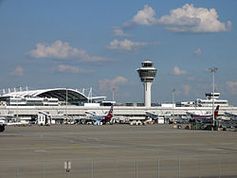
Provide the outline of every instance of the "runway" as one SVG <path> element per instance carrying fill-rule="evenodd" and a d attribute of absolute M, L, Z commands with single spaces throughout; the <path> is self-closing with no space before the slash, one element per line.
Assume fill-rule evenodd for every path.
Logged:
<path fill-rule="evenodd" d="M 6 127 L 6 131 L 0 134 L 0 177 L 22 177 L 26 178 L 39 177 L 48 177 L 52 178 L 69 177 L 107 178 L 112 177 L 132 177 L 136 178 L 141 177 L 190 177 L 237 177 L 237 132 L 198 131 L 174 129 L 167 125 L 149 125 L 145 126 L 113 125 L 96 126 L 88 125 L 56 125 L 58 126 L 41 127 L 37 126 L 23 127 Z M 64 161 L 70 161 L 71 165 L 71 171 L 65 172 L 64 165 Z"/>

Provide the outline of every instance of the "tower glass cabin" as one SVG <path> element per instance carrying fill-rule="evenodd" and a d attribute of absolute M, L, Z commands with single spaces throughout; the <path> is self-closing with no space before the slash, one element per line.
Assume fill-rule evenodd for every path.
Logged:
<path fill-rule="evenodd" d="M 157 71 L 157 70 L 153 65 L 152 61 L 146 60 L 141 63 L 142 65 L 141 67 L 137 69 L 137 71 L 141 80 L 142 83 L 143 81 L 144 87 L 144 103 L 145 107 L 151 107 L 151 89 L 152 83 L 156 75 Z"/>

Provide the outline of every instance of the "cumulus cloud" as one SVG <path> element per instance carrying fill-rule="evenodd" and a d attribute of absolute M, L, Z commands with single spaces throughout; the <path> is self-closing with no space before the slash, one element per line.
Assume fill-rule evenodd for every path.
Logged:
<path fill-rule="evenodd" d="M 100 90 L 105 92 L 106 91 L 112 91 L 110 90 L 114 88 L 116 89 L 120 87 L 118 86 L 125 85 L 127 82 L 128 84 L 128 79 L 122 76 L 118 76 L 112 79 L 108 79 L 100 80 L 99 83 L 99 88 Z"/>
<path fill-rule="evenodd" d="M 236 95 L 237 93 L 237 81 L 227 81 L 226 84 L 227 88 L 231 94 L 232 94 Z"/>
<path fill-rule="evenodd" d="M 154 9 L 150 6 L 148 5 L 144 5 L 143 9 L 139 10 L 138 11 L 132 18 L 124 23 L 123 24 L 121 27 L 116 27 L 114 30 L 114 34 L 117 35 L 126 34 L 125 31 L 132 28 L 137 26 L 139 25 L 143 25 L 150 26 L 156 24 L 157 24 L 158 20 L 156 17 L 156 13 Z"/>
<path fill-rule="evenodd" d="M 186 74 L 186 71 L 181 69 L 177 66 L 175 66 L 172 71 L 172 74 L 176 76 L 180 76 Z"/>
<path fill-rule="evenodd" d="M 106 58 L 98 56 L 95 56 L 91 55 L 84 50 L 82 49 L 70 47 L 69 43 L 58 40 L 54 42 L 51 45 L 46 43 L 38 43 L 36 44 L 36 48 L 30 51 L 30 55 L 35 58 L 48 58 L 65 59 L 74 58 L 79 59 L 83 61 L 92 62 L 108 60 Z"/>
<path fill-rule="evenodd" d="M 219 21 L 219 17 L 217 12 L 214 8 L 210 9 L 204 8 L 197 8 L 192 5 L 194 4 L 185 4 L 183 7 L 172 10 L 171 10 L 169 15 L 166 15 L 159 18 L 159 24 L 166 26 L 168 29 L 177 32 L 220 32 L 229 31 L 231 28 L 231 23 L 232 22 L 228 21 L 226 23 Z"/>
<path fill-rule="evenodd" d="M 134 24 L 145 25 L 152 25 L 157 23 L 156 14 L 155 10 L 150 6 L 149 5 L 145 5 L 143 9 L 138 11 L 136 15 L 132 18 L 132 22 L 136 23 Z"/>
<path fill-rule="evenodd" d="M 14 69 L 15 70 L 11 72 L 11 75 L 16 76 L 23 76 L 24 75 L 24 71 L 23 67 L 19 66 L 15 66 L 17 67 Z"/>
<path fill-rule="evenodd" d="M 179 8 L 171 10 L 169 14 L 158 17 L 156 16 L 156 12 L 150 5 L 145 5 L 143 9 L 139 10 L 132 18 L 132 19 L 126 22 L 117 30 L 117 34 L 125 34 L 124 31 L 132 27 L 140 25 L 147 25 L 145 26 L 158 25 L 163 26 L 170 31 L 179 32 L 203 33 L 208 32 L 221 32 L 230 31 L 232 25 L 231 21 L 222 22 L 219 20 L 219 16 L 215 8 L 210 9 L 201 7 L 196 7 L 192 4 L 186 4 Z"/>
<path fill-rule="evenodd" d="M 154 45 L 159 43 L 155 42 L 150 43 L 146 42 L 136 42 L 126 39 L 122 40 L 118 40 L 116 39 L 112 41 L 111 41 L 109 45 L 107 46 L 109 49 L 120 50 L 125 50 L 130 51 L 140 48 L 144 47 L 148 45 Z"/>

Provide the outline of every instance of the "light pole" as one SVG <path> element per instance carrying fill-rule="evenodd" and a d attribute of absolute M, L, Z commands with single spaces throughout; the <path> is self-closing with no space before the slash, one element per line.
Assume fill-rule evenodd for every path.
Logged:
<path fill-rule="evenodd" d="M 112 91 L 112 100 L 115 101 L 115 88 L 113 86 Z"/>
<path fill-rule="evenodd" d="M 214 97 L 215 83 L 215 73 L 217 72 L 218 68 L 216 67 L 211 67 L 213 68 L 209 68 L 209 70 L 212 74 L 212 96 L 211 94 L 212 98 L 212 110 L 213 124 L 213 130 L 215 125 L 215 121 L 214 106 Z"/>
<path fill-rule="evenodd" d="M 174 116 L 175 102 L 175 95 L 176 89 L 172 89 L 172 118 L 174 121 Z"/>
<path fill-rule="evenodd" d="M 65 88 L 66 92 L 65 90 L 66 94 L 65 92 L 65 111 L 66 119 L 65 120 L 67 124 L 68 122 L 68 90 L 69 89 Z"/>

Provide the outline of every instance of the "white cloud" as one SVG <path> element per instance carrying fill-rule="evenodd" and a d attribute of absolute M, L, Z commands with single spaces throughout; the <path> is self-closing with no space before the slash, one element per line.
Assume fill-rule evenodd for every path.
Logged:
<path fill-rule="evenodd" d="M 15 66 L 17 67 L 14 69 L 15 70 L 11 72 L 11 75 L 16 76 L 23 76 L 24 75 L 24 71 L 23 67 L 19 66 Z"/>
<path fill-rule="evenodd" d="M 150 6 L 149 5 L 145 5 L 143 9 L 138 11 L 136 15 L 132 18 L 132 22 L 136 23 L 134 24 L 145 25 L 152 25 L 157 23 L 156 14 L 155 10 Z"/>
<path fill-rule="evenodd" d="M 125 30 L 135 26 L 142 25 L 158 25 L 166 27 L 168 30 L 176 32 L 190 32 L 194 33 L 217 32 L 221 32 L 230 31 L 232 25 L 231 21 L 222 22 L 219 20 L 219 16 L 215 8 L 210 9 L 201 7 L 196 7 L 192 4 L 186 4 L 179 8 L 171 10 L 169 14 L 160 17 L 156 17 L 156 12 L 150 5 L 145 5 L 143 9 L 139 10 L 132 18 L 132 19 L 124 23 L 121 27 L 117 29 L 117 34 L 125 34 Z"/>
<path fill-rule="evenodd" d="M 152 25 L 157 24 L 158 20 L 156 17 L 156 13 L 154 9 L 150 6 L 148 5 L 144 5 L 143 9 L 137 11 L 137 13 L 129 20 L 124 23 L 123 24 L 121 27 L 117 27 L 113 29 L 114 34 L 117 36 L 129 36 L 124 32 L 128 29 L 132 29 L 130 28 L 140 25 L 145 25 L 149 26 Z"/>
<path fill-rule="evenodd" d="M 198 49 L 194 50 L 194 54 L 197 56 L 201 56 L 202 55 L 202 51 L 201 48 L 196 48 Z"/>
<path fill-rule="evenodd" d="M 237 92 L 237 81 L 227 81 L 226 84 L 227 88 L 231 94 L 235 94 L 236 96 Z"/>
<path fill-rule="evenodd" d="M 120 87 L 118 86 L 125 85 L 127 82 L 128 84 L 128 79 L 122 76 L 118 76 L 114 78 L 110 80 L 111 79 L 107 79 L 101 80 L 99 82 L 99 89 L 102 91 L 112 91 L 110 90 L 114 88 L 116 89 Z"/>
<path fill-rule="evenodd" d="M 117 36 L 128 36 L 121 27 L 114 27 L 113 30 L 114 35 Z"/>
<path fill-rule="evenodd" d="M 185 71 L 181 69 L 177 66 L 175 66 L 172 71 L 172 74 L 176 76 L 178 76 L 186 74 L 186 71 Z"/>
<path fill-rule="evenodd" d="M 232 22 L 228 21 L 226 23 L 219 21 L 219 17 L 217 12 L 214 8 L 210 9 L 204 8 L 197 8 L 192 5 L 194 4 L 185 4 L 183 7 L 172 10 L 171 10 L 169 15 L 162 16 L 159 20 L 159 24 L 166 26 L 168 29 L 177 32 L 220 32 L 229 31 L 231 28 L 231 23 Z"/>
<path fill-rule="evenodd" d="M 186 96 L 190 94 L 191 87 L 189 86 L 191 85 L 186 84 L 184 85 L 183 86 L 183 91 L 185 96 L 186 94 Z"/>
<path fill-rule="evenodd" d="M 152 43 L 144 42 L 136 42 L 126 39 L 122 40 L 118 40 L 116 39 L 112 41 L 111 41 L 109 45 L 107 46 L 109 49 L 122 50 L 132 51 L 133 50 L 144 47 L 148 45 L 154 45 L 159 43 L 155 42 L 150 42 Z"/>
<path fill-rule="evenodd" d="M 85 74 L 85 73 L 87 74 L 95 72 L 93 70 L 83 69 L 85 68 L 81 68 L 74 66 L 65 64 L 61 64 L 57 66 L 52 70 L 60 73 L 70 73 L 77 74 L 81 73 Z"/>
<path fill-rule="evenodd" d="M 30 55 L 33 57 L 38 58 L 50 58 L 63 59 L 74 58 L 89 62 L 103 61 L 107 60 L 106 58 L 98 56 L 95 56 L 88 54 L 85 50 L 77 48 L 74 48 L 69 45 L 69 43 L 60 41 L 61 40 L 57 40 L 50 45 L 46 43 L 38 43 L 36 44 L 36 48 L 30 51 Z"/>
<path fill-rule="evenodd" d="M 77 67 L 73 67 L 75 66 L 60 64 L 62 65 L 59 65 L 56 67 L 56 71 L 63 73 L 72 73 L 77 74 L 75 73 L 79 73 L 82 71 Z"/>

